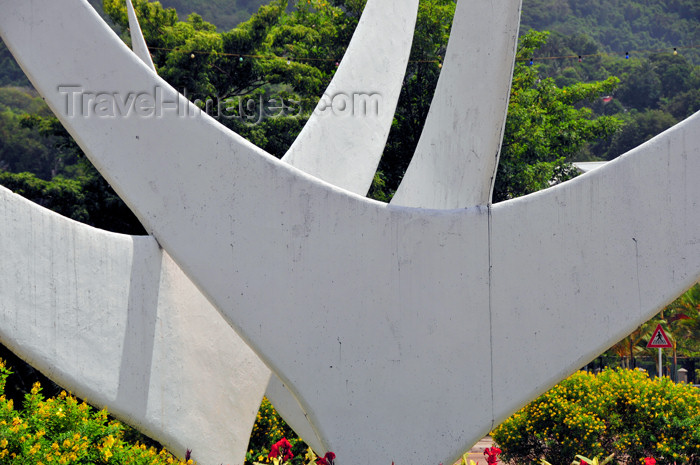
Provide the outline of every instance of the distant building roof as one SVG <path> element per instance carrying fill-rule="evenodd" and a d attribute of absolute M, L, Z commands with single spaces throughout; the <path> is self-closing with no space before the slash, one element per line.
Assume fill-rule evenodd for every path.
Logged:
<path fill-rule="evenodd" d="M 601 161 L 599 162 L 576 162 L 572 163 L 573 166 L 583 173 L 591 171 L 602 166 L 608 162 L 606 161 Z"/>

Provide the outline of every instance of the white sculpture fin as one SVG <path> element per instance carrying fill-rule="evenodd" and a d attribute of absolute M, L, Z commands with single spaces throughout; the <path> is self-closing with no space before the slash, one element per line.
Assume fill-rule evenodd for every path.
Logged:
<path fill-rule="evenodd" d="M 96 89 L 122 96 L 161 90 L 164 101 L 178 101 L 174 89 L 145 69 L 86 4 L 65 0 L 1 0 L 0 32 L 27 74 L 102 173 L 174 259 L 295 395 L 341 463 L 434 463 L 453 460 L 503 418 L 611 345 L 700 277 L 700 184 L 691 181 L 700 173 L 700 113 L 692 117 L 622 159 L 559 187 L 489 208 L 439 211 L 386 206 L 337 189 L 275 159 L 191 107 L 192 118 L 166 111 L 157 119 L 145 109 L 115 118 L 89 117 L 69 111 Z M 56 83 L 68 83 L 83 90 L 57 90 Z"/>
<path fill-rule="evenodd" d="M 60 216 L 0 187 L 0 322 L 0 341 L 44 373 L 96 407 L 109 406 L 110 413 L 136 427 L 182 457 L 188 448 L 193 451 L 193 458 L 203 465 L 244 462 L 251 430 L 270 372 L 221 317 L 153 238 L 121 235 L 95 229 Z"/>
<path fill-rule="evenodd" d="M 444 64 L 424 128 L 415 153 L 401 183 L 392 200 L 391 204 L 429 208 L 463 208 L 490 203 L 491 195 L 505 123 L 519 27 L 521 0 L 499 0 L 487 2 L 475 0 L 459 0 L 457 7 Z"/>
<path fill-rule="evenodd" d="M 274 373 L 269 378 L 268 388 L 265 394 L 288 423 L 293 424 L 300 436 L 316 451 L 325 451 L 325 447 L 319 439 L 316 432 L 294 397 Z M 126 0 L 132 43 L 132 50 L 145 64 L 155 72 L 156 70 L 149 52 L 133 7 L 131 0 Z M 323 139 L 328 140 L 338 136 L 334 134 L 324 134 Z M 238 335 L 231 331 L 230 338 L 239 341 Z M 317 131 L 322 131 L 327 127 L 321 124 Z M 216 314 L 211 314 L 214 320 L 221 318 Z M 301 163 L 306 159 L 299 157 L 296 162 Z M 295 160 L 289 160 L 293 165 Z M 338 145 L 343 146 L 342 141 Z"/>
<path fill-rule="evenodd" d="M 411 48 L 419 0 L 369 0 L 344 57 L 332 81 L 303 129 L 282 160 L 329 183 L 364 196 L 371 186 L 375 172 L 385 146 L 401 90 Z"/>
<path fill-rule="evenodd" d="M 400 93 L 410 53 L 419 0 L 369 0 L 344 57 L 316 109 L 293 144 L 282 159 L 293 166 L 337 186 L 364 196 L 370 187 L 387 139 Z M 281 415 L 315 451 L 326 451 L 308 417 L 280 379 L 273 373 L 266 394 Z M 378 114 L 373 114 L 375 103 Z"/>
<path fill-rule="evenodd" d="M 134 10 L 131 0 L 126 0 L 127 11 L 131 38 L 132 42 L 132 49 L 137 56 L 152 70 L 155 72 L 156 70 L 146 43 L 139 23 Z"/>

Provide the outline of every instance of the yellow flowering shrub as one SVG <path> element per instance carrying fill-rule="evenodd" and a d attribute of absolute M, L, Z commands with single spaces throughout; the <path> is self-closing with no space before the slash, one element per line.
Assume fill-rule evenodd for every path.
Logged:
<path fill-rule="evenodd" d="M 571 463 L 577 454 L 589 456 L 605 456 L 614 452 L 616 463 L 643 464 L 643 457 L 654 457 L 658 463 L 700 463 L 700 390 L 688 384 L 676 384 L 668 378 L 652 379 L 644 372 L 634 370 L 608 369 L 596 376 L 585 372 L 577 372 L 510 417 L 493 432 L 493 437 L 503 451 L 503 460 L 512 460 L 518 463 L 537 463 L 543 458 L 555 465 Z"/>
<path fill-rule="evenodd" d="M 25 397 L 24 409 L 16 410 L 12 400 L 6 399 L 5 392 L 6 380 L 10 372 L 0 359 L 0 464 L 45 465 L 109 464 L 116 465 L 194 465 L 192 460 L 184 461 L 178 460 L 165 450 L 158 451 L 154 448 L 124 440 L 128 427 L 110 419 L 106 410 L 97 411 L 87 404 L 64 392 L 53 398 L 45 399 L 41 393 L 41 386 L 37 382 Z"/>

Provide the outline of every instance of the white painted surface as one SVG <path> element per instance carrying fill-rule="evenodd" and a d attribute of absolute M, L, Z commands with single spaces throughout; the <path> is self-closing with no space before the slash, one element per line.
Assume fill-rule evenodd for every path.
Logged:
<path fill-rule="evenodd" d="M 89 8 L 74 5 L 70 16 L 62 13 L 68 0 L 1 1 L 0 30 L 6 43 L 89 156 L 163 246 L 294 393 L 340 463 L 448 463 L 483 436 L 498 421 L 594 357 L 700 278 L 700 186 L 693 181 L 700 170 L 700 113 L 618 161 L 551 190 L 493 206 L 451 211 L 420 210 L 383 205 L 332 187 L 274 159 L 205 116 L 184 118 L 172 113 L 160 117 L 70 118 L 60 111 L 65 96 L 56 91 L 56 82 L 79 83 L 87 89 L 107 89 L 124 95 L 161 86 L 165 99 L 176 99 L 176 92 L 145 69 Z M 605 247 L 591 251 L 591 241 L 605 242 Z M 53 40 L 48 44 L 39 39 L 44 33 Z"/>
<path fill-rule="evenodd" d="M 345 54 L 330 84 L 309 120 L 282 160 L 308 173 L 337 186 L 362 195 L 368 192 L 388 137 L 403 81 L 410 53 L 419 0 L 369 0 Z M 280 414 L 315 451 L 326 451 L 314 426 L 310 424 L 304 411 L 280 379 L 273 373 L 266 394 Z M 378 114 L 373 112 L 375 98 Z M 344 105 L 352 105 L 348 110 Z"/>
<path fill-rule="evenodd" d="M 156 71 L 153 63 L 152 58 L 142 33 L 141 28 L 134 10 L 131 0 L 126 0 L 127 12 L 129 24 L 130 34 L 132 42 L 132 49 L 134 52 L 151 70 Z"/>
<path fill-rule="evenodd" d="M 325 450 L 313 426 L 309 423 L 308 418 L 301 408 L 298 402 L 276 375 L 271 373 L 268 377 L 267 386 L 265 394 L 271 401 L 277 410 L 288 423 L 295 425 L 297 434 L 301 437 L 316 451 Z M 152 70 L 156 72 L 132 4 L 131 0 L 127 0 L 127 7 L 132 43 L 132 51 Z M 251 351 L 245 344 L 241 342 L 239 337 L 232 329 L 228 337 L 236 340 L 237 345 L 244 347 L 244 355 L 248 355 Z M 251 392 L 244 395 L 243 399 L 254 397 L 259 393 L 260 386 L 253 386 Z M 212 324 L 219 324 L 221 318 L 217 313 L 211 311 Z M 235 438 L 238 444 L 246 442 L 244 433 L 240 438 Z M 247 424 L 247 418 L 243 416 L 241 425 Z M 220 434 L 227 435 L 226 430 L 220 430 Z M 327 137 L 335 137 L 328 130 Z M 244 459 L 242 458 L 235 461 L 242 463 Z M 241 386 L 249 384 L 245 381 Z M 225 373 L 219 375 L 227 377 Z M 162 369 L 168 370 L 167 366 Z M 183 399 L 184 404 L 188 402 Z"/>
<path fill-rule="evenodd" d="M 419 0 L 369 0 L 344 57 L 333 79 L 310 118 L 297 138 L 283 158 L 287 162 L 305 172 L 338 186 L 363 196 L 368 192 L 388 137 L 402 85 L 411 48 Z"/>
<path fill-rule="evenodd" d="M 486 2 L 477 0 L 460 0 L 457 4 L 453 25 L 444 64 L 426 122 L 413 158 L 391 203 L 397 205 L 444 209 L 463 208 L 490 203 L 492 186 L 496 171 L 506 116 L 520 19 L 521 0 L 499 0 Z"/>
<path fill-rule="evenodd" d="M 42 208 L 0 186 L 0 341 L 49 377 L 95 406 L 109 406 L 109 411 L 163 444 L 182 458 L 187 448 L 193 449 L 193 458 L 203 465 L 243 463 L 251 430 L 270 374 L 256 355 L 243 343 L 178 267 L 158 246 L 154 238 L 113 234 L 80 224 Z"/>
<path fill-rule="evenodd" d="M 0 245 L 3 258 L 0 274 L 7 278 L 0 283 L 1 334 L 2 342 L 50 377 L 95 405 L 108 407 L 109 411 L 164 444 L 182 458 L 188 448 L 194 451 L 193 456 L 200 464 L 243 463 L 252 427 L 270 372 L 213 308 L 152 237 L 132 237 L 107 233 L 77 224 L 34 205 L 0 187 L 0 200 L 5 214 Z M 134 53 L 151 69 L 155 71 L 131 3 L 127 2 Z M 31 242 L 17 244 L 11 237 L 32 237 Z M 84 261 L 80 255 L 83 250 L 93 250 Z M 52 270 L 47 274 L 36 274 L 36 270 Z M 45 248 L 33 246 L 37 242 L 43 243 Z M 65 247 L 66 235 L 72 238 Z M 96 326 L 103 331 L 91 332 Z"/>
<path fill-rule="evenodd" d="M 700 169 L 700 112 L 648 142 L 600 168 L 542 192 L 494 205 L 492 215 L 492 302 L 494 389 L 497 422 L 525 403 L 521 392 L 542 392 L 623 338 L 698 281 L 700 265 L 700 186 L 696 179 Z M 512 380 L 517 380 L 518 389 L 513 391 Z"/>

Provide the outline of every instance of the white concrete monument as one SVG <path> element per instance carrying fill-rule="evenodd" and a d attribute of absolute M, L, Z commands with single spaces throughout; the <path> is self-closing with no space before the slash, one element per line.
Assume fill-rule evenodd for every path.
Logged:
<path fill-rule="evenodd" d="M 3 343 L 49 377 L 93 405 L 109 407 L 109 411 L 159 441 L 181 457 L 189 447 L 199 463 L 215 465 L 230 460 L 242 461 L 270 372 L 219 315 L 152 237 L 119 235 L 96 229 L 60 216 L 0 187 L 0 334 Z"/>
<path fill-rule="evenodd" d="M 326 447 L 336 452 L 340 464 L 447 464 L 507 416 L 620 339 L 700 278 L 700 185 L 692 180 L 700 171 L 700 113 L 600 169 L 546 191 L 490 206 L 481 193 L 476 204 L 460 210 L 432 210 L 380 204 L 329 184 L 275 159 L 194 109 L 191 117 L 157 107 L 157 102 L 180 102 L 182 98 L 135 57 L 85 3 L 66 0 L 0 0 L 0 33 L 32 81 L 86 153 L 178 265 L 296 397 Z M 134 95 L 133 111 L 96 112 L 94 101 L 124 101 Z M 474 2 L 474 14 L 482 18 L 506 9 Z M 490 143 L 478 143 L 476 157 L 494 158 Z M 493 44 L 495 54 L 512 49 Z M 494 96 L 482 95 L 486 107 Z"/>
<path fill-rule="evenodd" d="M 90 248 L 92 243 L 105 241 L 109 244 L 99 257 L 102 265 L 124 275 L 110 280 L 111 286 L 101 286 L 99 273 L 86 283 L 75 278 L 61 281 L 54 273 L 47 278 L 50 284 L 40 280 L 31 285 L 10 272 L 29 261 L 49 270 L 54 256 L 31 256 L 39 249 L 18 247 L 10 238 L 22 233 L 7 227 L 6 240 L 0 247 L 8 250 L 2 267 L 12 278 L 4 281 L 6 292 L 0 291 L 0 305 L 6 313 L 5 326 L 14 330 L 5 332 L 2 341 L 74 392 L 96 404 L 109 406 L 111 412 L 155 438 L 182 456 L 187 448 L 194 449 L 193 457 L 203 464 L 220 462 L 225 459 L 242 464 L 262 390 L 270 379 L 266 395 L 303 438 L 317 451 L 324 450 L 312 426 L 296 400 L 273 373 L 271 380 L 269 371 L 231 329 L 221 322 L 221 318 L 162 250 L 145 254 L 135 247 L 133 261 L 142 265 L 131 274 L 140 276 L 146 270 L 161 270 L 161 261 L 166 262 L 177 284 L 161 286 L 157 275 L 152 282 L 144 282 L 139 296 L 130 298 L 128 302 L 109 298 L 115 283 L 121 283 L 129 275 L 111 263 L 124 261 L 121 252 L 110 242 L 129 241 L 155 244 L 152 238 L 128 237 L 99 232 L 67 220 L 62 220 L 5 192 L 3 200 L 11 211 L 18 208 L 29 209 L 34 216 L 51 218 L 50 222 L 20 224 L 11 220 L 14 226 L 32 230 L 47 241 L 61 240 L 52 224 L 60 223 L 73 235 L 72 228 L 82 231 L 86 243 L 72 243 L 73 248 Z M 53 318 L 60 324 L 70 321 L 84 321 L 97 318 L 106 310 L 130 321 L 138 320 L 157 306 L 159 318 L 166 319 L 176 311 L 178 321 L 197 321 L 192 337 L 205 340 L 213 327 L 221 347 L 207 346 L 210 351 L 191 351 L 189 364 L 159 363 L 154 367 L 147 365 L 165 379 L 178 381 L 169 388 L 168 399 L 177 399 L 177 405 L 168 405 L 168 415 L 153 415 L 152 411 L 142 409 L 133 394 L 114 397 L 104 394 L 117 387 L 90 373 L 114 369 L 109 363 L 102 366 L 89 357 L 66 360 L 55 345 L 70 353 L 79 352 L 78 346 L 87 354 L 107 354 L 110 359 L 120 363 L 124 374 L 117 381 L 123 385 L 138 385 L 152 375 L 125 366 L 135 361 L 125 356 L 124 342 L 137 343 L 140 350 L 154 346 L 148 337 L 157 337 L 160 352 L 174 355 L 182 351 L 182 334 L 166 326 L 157 334 L 132 334 L 112 333 L 110 338 L 77 339 L 68 327 L 47 348 L 45 338 L 26 338 L 23 331 L 36 330 L 19 317 L 30 315 L 37 319 L 37 310 L 26 302 L 59 302 L 84 293 L 98 295 L 110 303 L 95 299 L 63 309 L 59 317 L 54 306 L 47 306 L 39 316 L 47 321 Z M 379 80 L 379 72 L 366 77 L 384 97 L 386 115 L 353 128 L 362 135 L 359 145 L 367 160 L 360 183 L 370 180 L 387 137 L 410 49 L 417 4 L 401 9 L 391 3 L 370 0 L 347 52 L 350 58 L 361 63 L 364 69 L 379 69 L 387 65 L 392 77 Z M 346 158 L 359 146 L 350 144 L 338 122 L 347 122 L 346 114 L 317 112 L 310 122 L 315 128 L 314 134 L 334 149 L 326 161 L 335 157 Z M 126 1 L 133 51 L 151 70 L 155 69 L 131 1 Z M 352 95 L 354 66 L 341 65 L 325 95 Z M 165 411 L 154 386 L 142 385 L 139 396 L 156 405 L 150 410 Z M 205 428 L 197 428 L 197 434 L 190 433 L 192 414 L 207 418 L 213 407 L 219 415 L 212 415 Z M 375 46 L 384 44 L 384 55 L 376 53 L 364 59 L 355 52 L 367 49 L 367 33 Z M 357 181 L 358 174 L 354 175 L 337 166 L 336 182 L 344 186 Z M 76 269 L 87 266 L 67 250 L 66 268 Z M 310 162 L 310 153 L 284 160 L 292 164 Z M 377 35 L 373 30 L 392 31 L 404 36 L 400 44 L 393 35 Z M 34 290 L 31 299 L 8 290 L 26 288 Z M 200 389 L 201 379 L 218 376 L 208 389 Z M 201 406 L 215 398 L 218 405 Z M 176 310 L 167 307 L 178 301 Z"/>
<path fill-rule="evenodd" d="M 422 134 L 415 153 L 400 185 L 390 203 L 398 205 L 443 209 L 463 208 L 490 203 L 505 123 L 518 35 L 521 1 L 502 0 L 493 2 L 460 1 L 457 5 L 444 64 Z"/>
<path fill-rule="evenodd" d="M 368 1 L 348 49 L 334 77 L 305 126 L 282 160 L 322 180 L 363 196 L 368 192 L 386 143 L 400 93 L 410 53 L 419 0 L 380 0 Z"/>

